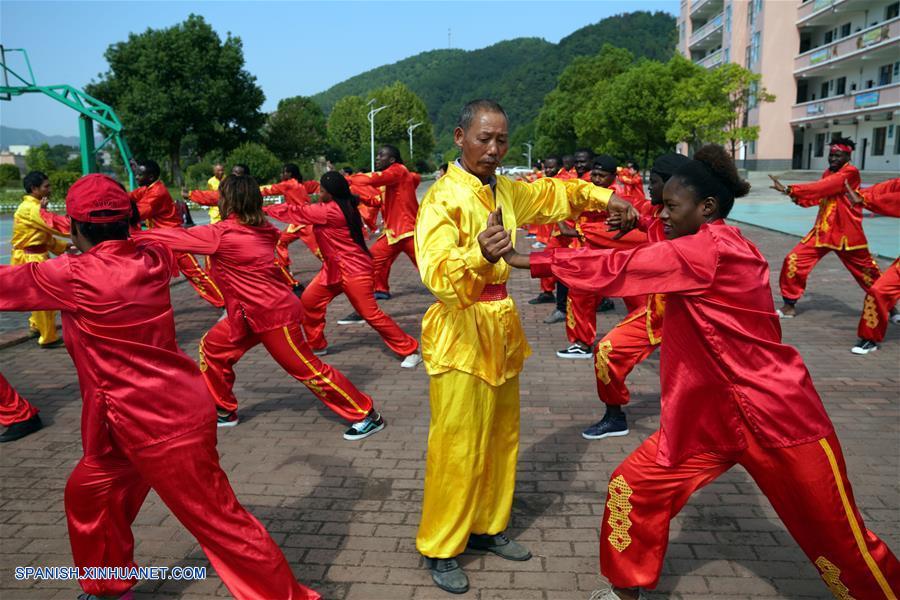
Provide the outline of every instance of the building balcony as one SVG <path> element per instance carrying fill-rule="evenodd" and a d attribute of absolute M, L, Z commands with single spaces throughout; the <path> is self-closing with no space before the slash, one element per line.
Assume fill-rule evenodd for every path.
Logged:
<path fill-rule="evenodd" d="M 900 107 L 900 83 L 895 83 L 884 86 L 876 87 L 844 95 L 794 105 L 792 109 L 791 124 L 798 124 L 829 120 L 850 118 L 868 113 L 890 110 L 895 110 Z"/>
<path fill-rule="evenodd" d="M 724 60 L 724 51 L 720 49 L 696 61 L 695 64 L 707 69 L 712 69 L 722 64 Z"/>
<path fill-rule="evenodd" d="M 692 19 L 697 18 L 705 18 L 723 11 L 724 7 L 724 0 L 695 0 L 691 2 L 690 9 L 690 15 Z"/>
<path fill-rule="evenodd" d="M 798 7 L 796 25 L 800 27 L 823 26 L 835 25 L 846 20 L 846 14 L 852 12 L 861 12 L 885 6 L 884 0 L 807 0 Z"/>
<path fill-rule="evenodd" d="M 721 46 L 724 15 L 720 12 L 706 23 L 691 34 L 689 46 L 692 50 Z"/>
<path fill-rule="evenodd" d="M 817 71 L 836 67 L 840 63 L 855 58 L 867 60 L 896 57 L 900 40 L 900 18 L 894 18 L 889 21 L 864 29 L 840 40 L 815 48 L 795 57 L 794 64 L 794 75 L 802 77 L 806 77 Z"/>

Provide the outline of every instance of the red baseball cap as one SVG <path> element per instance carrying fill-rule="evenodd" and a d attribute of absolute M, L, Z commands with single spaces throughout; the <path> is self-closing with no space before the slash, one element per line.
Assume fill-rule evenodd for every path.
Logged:
<path fill-rule="evenodd" d="M 75 182 L 70 188 L 66 197 L 66 213 L 72 218 L 80 222 L 105 223 L 129 218 L 132 214 L 131 201 L 128 194 L 120 183 L 108 176 L 100 174 L 88 174 Z M 97 211 L 114 211 L 114 213 L 101 216 L 91 214 Z"/>

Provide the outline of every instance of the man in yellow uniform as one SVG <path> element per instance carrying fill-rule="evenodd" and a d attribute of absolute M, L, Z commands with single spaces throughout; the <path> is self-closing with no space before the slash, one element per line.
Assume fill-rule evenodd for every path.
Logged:
<path fill-rule="evenodd" d="M 512 247 L 500 247 L 498 240 L 504 237 L 504 228 L 514 233 L 520 224 L 556 223 L 582 211 L 607 209 L 633 220 L 633 209 L 609 190 L 578 180 L 566 182 L 547 177 L 534 183 L 514 182 L 494 174 L 508 148 L 508 120 L 502 107 L 492 100 L 475 100 L 464 106 L 454 137 L 462 157 L 428 190 L 419 210 L 415 233 L 416 254 L 423 282 L 437 300 L 424 315 L 422 330 L 422 353 L 430 378 L 431 413 L 422 515 L 416 541 L 417 548 L 427 559 L 435 585 L 452 593 L 465 593 L 469 581 L 455 559 L 467 547 L 490 552 L 511 560 L 529 560 L 530 551 L 503 535 L 510 517 L 515 479 L 519 431 L 519 373 L 529 352 L 516 308 L 505 287 L 510 268 L 499 258 Z"/>
<path fill-rule="evenodd" d="M 62 223 L 54 223 L 52 214 L 45 210 L 51 191 L 50 179 L 41 171 L 31 171 L 23 179 L 25 194 L 21 203 L 14 214 L 11 242 L 12 249 L 10 265 L 19 265 L 32 262 L 42 262 L 49 259 L 49 253 L 60 254 L 64 253 L 68 247 L 68 242 L 55 236 L 67 236 L 67 231 L 62 229 Z M 38 344 L 44 348 L 54 347 L 64 343 L 57 333 L 56 322 L 57 311 L 36 311 L 31 313 L 29 324 L 31 331 L 38 336 Z"/>
<path fill-rule="evenodd" d="M 225 169 L 223 163 L 216 163 L 213 167 L 213 176 L 208 179 L 207 184 L 207 189 L 211 191 L 217 191 L 221 182 L 224 177 Z M 210 224 L 213 224 L 220 221 L 221 219 L 218 206 L 209 206 L 208 213 Z"/>

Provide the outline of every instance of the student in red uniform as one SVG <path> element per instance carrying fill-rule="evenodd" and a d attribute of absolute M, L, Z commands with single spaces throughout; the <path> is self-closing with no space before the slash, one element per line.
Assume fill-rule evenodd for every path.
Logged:
<path fill-rule="evenodd" d="M 638 164 L 632 160 L 628 160 L 625 166 L 617 168 L 615 188 L 617 195 L 629 198 L 632 204 L 646 202 L 646 197 L 644 191 L 644 186 L 643 179 Z"/>
<path fill-rule="evenodd" d="M 323 267 L 306 289 L 301 298 L 304 310 L 303 327 L 309 345 L 317 355 L 327 354 L 327 343 L 324 333 L 327 306 L 338 294 L 345 293 L 353 307 L 381 336 L 387 346 L 403 359 L 401 367 L 414 368 L 421 360 L 416 339 L 406 333 L 387 315 L 380 309 L 374 297 L 373 262 L 363 234 L 362 220 L 357 209 L 358 199 L 351 194 L 349 185 L 342 175 L 334 170 L 324 174 L 320 182 L 319 203 L 299 206 L 282 204 L 265 207 L 268 215 L 285 222 L 308 225 L 313 231 L 323 257 Z"/>
<path fill-rule="evenodd" d="M 196 364 L 178 348 L 168 286 L 177 261 L 171 252 L 159 243 L 129 239 L 130 200 L 122 185 L 101 174 L 84 176 L 70 188 L 65 206 L 72 223 L 72 242 L 82 253 L 16 267 L 0 266 L 0 289 L 16 289 L 16 294 L 0 294 L 0 310 L 30 310 L 37 307 L 62 311 L 66 345 L 77 371 L 83 400 L 82 441 L 84 455 L 71 474 L 65 489 L 66 516 L 75 567 L 135 568 L 131 525 L 152 488 L 181 523 L 194 535 L 231 594 L 242 599 L 274 598 L 319 599 L 319 594 L 297 583 L 287 562 L 263 526 L 239 503 L 218 460 L 213 404 Z M 80 579 L 87 597 L 128 597 L 137 579 Z"/>
<path fill-rule="evenodd" d="M 864 301 L 863 310 L 858 327 L 859 342 L 850 350 L 855 354 L 865 355 L 878 349 L 878 345 L 885 337 L 888 321 L 900 324 L 900 317 L 893 308 L 900 296 L 900 257 L 893 262 L 869 289 Z M 846 183 L 848 197 L 855 205 L 864 207 L 873 212 L 893 217 L 900 217 L 900 178 L 895 178 L 875 185 L 862 191 L 856 191 Z"/>
<path fill-rule="evenodd" d="M 11 442 L 22 438 L 41 429 L 43 425 L 37 408 L 24 399 L 0 373 L 0 425 L 8 428 L 0 437 L 0 443 Z"/>
<path fill-rule="evenodd" d="M 375 298 L 381 300 L 390 299 L 389 278 L 391 266 L 401 252 L 407 255 L 412 263 L 416 266 L 415 248 L 413 238 L 418 207 L 416 190 L 422 178 L 417 174 L 406 169 L 398 149 L 392 145 L 383 145 L 376 154 L 375 161 L 376 172 L 352 175 L 350 179 L 351 184 L 385 187 L 382 205 L 383 223 L 383 234 L 371 248 L 375 271 Z"/>
<path fill-rule="evenodd" d="M 285 204 L 300 206 L 309 204 L 310 200 L 309 194 L 319 192 L 319 183 L 315 181 L 303 181 L 299 167 L 294 163 L 285 163 L 283 167 L 280 183 L 262 187 L 261 192 L 263 196 L 283 196 Z M 282 232 L 276 247 L 276 252 L 286 269 L 290 270 L 291 261 L 289 254 L 289 245 L 300 238 L 316 257 L 322 259 L 311 228 L 301 224 L 291 224 Z"/>
<path fill-rule="evenodd" d="M 798 351 L 781 343 L 781 334 L 770 291 L 768 264 L 760 251 L 735 228 L 724 221 L 736 198 L 746 194 L 750 186 L 738 177 L 733 161 L 722 146 L 706 146 L 688 163 L 678 169 L 664 188 L 662 219 L 667 240 L 631 250 L 567 249 L 527 256 L 508 254 L 507 259 L 513 266 L 530 267 L 533 277 L 551 271 L 572 286 L 621 296 L 664 292 L 667 298 L 660 372 L 662 390 L 660 431 L 654 433 L 611 474 L 601 531 L 600 563 L 602 572 L 614 587 L 603 599 L 637 599 L 641 589 L 657 586 L 668 541 L 669 524 L 693 493 L 738 463 L 745 468 L 771 502 L 782 521 L 838 598 L 895 598 L 900 585 L 900 564 L 887 546 L 865 526 L 854 501 L 838 439 Z"/>
<path fill-rule="evenodd" d="M 539 295 L 527 302 L 533 305 L 549 303 L 556 303 L 556 298 L 554 294 L 557 284 L 556 280 L 552 277 L 540 279 L 541 291 Z M 543 177 L 558 178 L 562 165 L 561 159 L 555 155 L 550 155 L 544 161 Z M 564 238 L 560 239 L 558 228 L 554 225 L 546 226 L 542 225 L 538 227 L 544 227 L 548 228 L 549 233 L 546 233 L 546 241 L 538 240 L 545 244 L 545 248 L 563 247 L 562 241 L 565 240 L 567 244 L 570 238 Z"/>
<path fill-rule="evenodd" d="M 854 189 L 859 187 L 860 177 L 857 168 L 849 163 L 854 144 L 849 138 L 838 138 L 832 141 L 828 160 L 829 167 L 818 182 L 785 186 L 776 178 L 771 176 L 773 184 L 772 188 L 789 196 L 793 202 L 802 207 L 819 207 L 814 227 L 792 250 L 783 261 L 780 277 L 780 286 L 784 304 L 778 312 L 780 318 L 792 318 L 796 316 L 796 303 L 805 291 L 808 276 L 820 259 L 833 250 L 866 293 L 880 275 L 880 271 L 868 249 L 867 241 L 862 225 L 862 207 L 849 201 L 844 186 L 846 181 Z"/>
<path fill-rule="evenodd" d="M 210 256 L 213 276 L 220 282 L 225 297 L 227 317 L 216 324 L 201 339 L 199 350 L 201 370 L 218 409 L 220 426 L 234 426 L 238 423 L 237 402 L 233 392 L 234 366 L 247 351 L 261 343 L 282 368 L 302 383 L 334 412 L 353 423 L 343 436 L 349 440 L 361 439 L 383 429 L 384 421 L 374 409 L 371 398 L 357 389 L 343 374 L 324 363 L 314 354 L 305 341 L 301 327 L 302 307 L 273 258 L 280 231 L 268 222 L 262 209 L 262 198 L 257 182 L 250 176 L 231 175 L 221 183 L 219 207 L 223 220 L 217 224 L 178 230 L 171 229 L 142 232 L 141 237 L 158 240 L 178 252 L 195 252 Z"/>
<path fill-rule="evenodd" d="M 140 163 L 132 162 L 139 187 L 131 192 L 130 197 L 137 205 L 141 220 L 151 229 L 180 229 L 182 225 L 182 217 L 167 188 L 160 178 L 160 167 L 155 161 L 146 160 Z M 194 256 L 188 253 L 177 253 L 176 257 L 179 269 L 201 297 L 215 307 L 221 308 L 225 305 L 221 292 L 207 271 L 202 268 Z"/>

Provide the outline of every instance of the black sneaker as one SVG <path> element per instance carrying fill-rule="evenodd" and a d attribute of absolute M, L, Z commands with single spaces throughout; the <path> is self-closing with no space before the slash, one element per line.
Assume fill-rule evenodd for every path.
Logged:
<path fill-rule="evenodd" d="M 596 440 L 608 437 L 615 437 L 629 435 L 626 414 L 622 412 L 615 416 L 605 415 L 602 420 L 589 427 L 582 433 L 582 437 L 589 440 Z"/>
<path fill-rule="evenodd" d="M 857 343 L 851 350 L 852 353 L 860 355 L 865 355 L 872 352 L 877 351 L 879 347 L 878 344 L 870 340 L 860 339 Z"/>
<path fill-rule="evenodd" d="M 374 294 L 374 298 L 377 300 L 390 300 L 392 297 L 391 293 L 386 291 L 375 291 Z"/>
<path fill-rule="evenodd" d="M 354 312 L 336 322 L 340 325 L 344 325 L 365 323 L 365 321 L 358 313 Z"/>
<path fill-rule="evenodd" d="M 305 287 L 302 283 L 297 283 L 297 284 L 293 286 L 293 291 L 294 295 L 298 298 L 301 298 L 304 291 L 305 291 Z"/>
<path fill-rule="evenodd" d="M 432 558 L 425 558 L 434 582 L 436 586 L 445 591 L 456 594 L 462 594 L 467 592 L 469 588 L 469 584 L 467 576 L 460 566 L 455 558 L 440 559 Z"/>
<path fill-rule="evenodd" d="M 51 342 L 38 345 L 44 349 L 50 349 L 59 347 L 64 345 L 64 341 L 61 337 Z"/>
<path fill-rule="evenodd" d="M 217 427 L 221 428 L 226 427 L 234 427 L 239 423 L 239 419 L 236 411 L 232 411 L 225 414 L 218 414 L 217 419 Z"/>
<path fill-rule="evenodd" d="M 355 441 L 363 439 L 381 430 L 385 427 L 385 423 L 382 417 L 377 413 L 373 411 L 362 420 L 352 425 L 343 435 L 345 440 Z"/>
<path fill-rule="evenodd" d="M 28 419 L 20 422 L 12 423 L 0 437 L 0 443 L 11 442 L 27 436 L 41 429 L 43 425 L 39 415 L 36 414 Z"/>
<path fill-rule="evenodd" d="M 556 353 L 559 358 L 578 359 L 591 359 L 593 354 L 591 347 L 580 342 L 575 342 L 566 348 Z"/>
<path fill-rule="evenodd" d="M 615 309 L 615 305 L 612 299 L 608 298 L 603 298 L 599 304 L 596 311 L 600 313 L 605 312 L 613 311 Z"/>
<path fill-rule="evenodd" d="M 538 296 L 528 301 L 528 304 L 534 305 L 550 303 L 555 303 L 555 295 L 551 292 L 541 292 Z"/>

